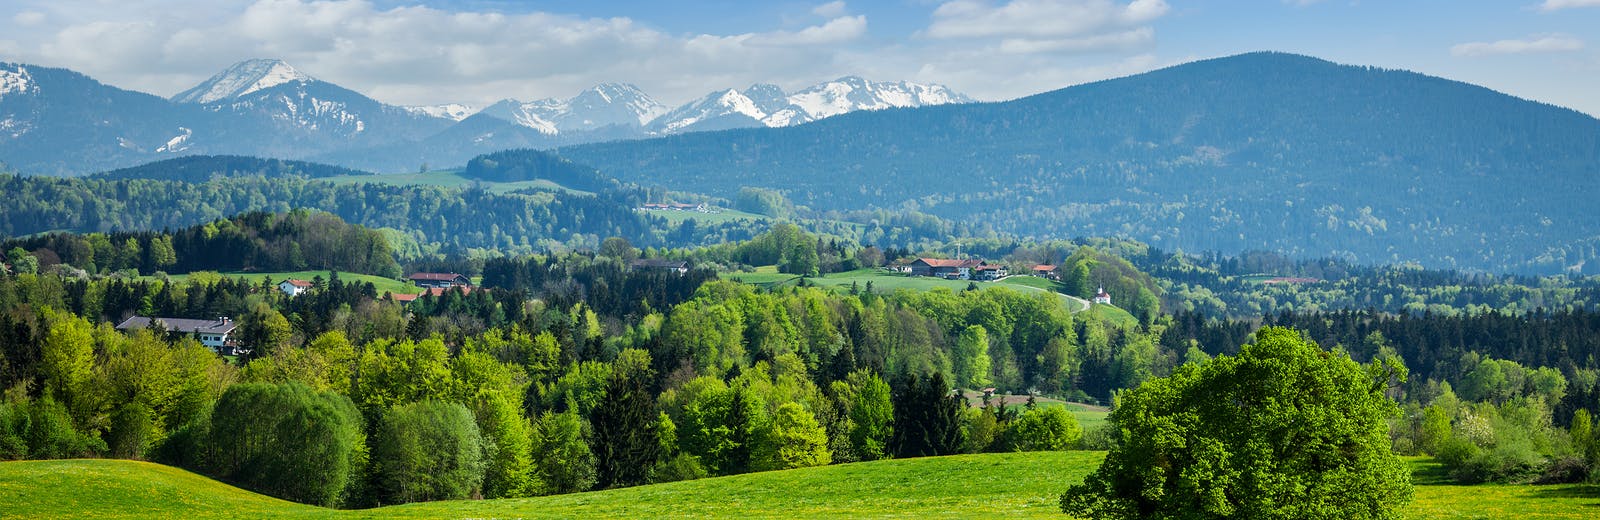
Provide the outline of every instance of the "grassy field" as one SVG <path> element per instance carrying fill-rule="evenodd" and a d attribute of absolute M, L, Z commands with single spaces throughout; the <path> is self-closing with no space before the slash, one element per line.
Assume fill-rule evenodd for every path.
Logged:
<path fill-rule="evenodd" d="M 872 268 L 867 268 L 841 273 L 833 273 L 808 279 L 811 284 L 841 291 L 847 290 L 853 285 L 864 291 L 868 282 L 872 283 L 874 292 L 887 293 L 902 289 L 921 291 L 945 288 L 955 291 L 963 291 L 973 282 L 914 276 Z M 1024 293 L 1047 292 L 1057 295 L 1067 300 L 1073 312 L 1080 312 L 1088 307 L 1087 302 L 1056 292 L 1056 284 L 1048 280 L 1030 276 L 1013 276 L 997 282 L 975 282 L 980 289 L 1004 287 Z M 753 273 L 741 272 L 722 273 L 723 278 L 736 280 L 765 288 L 781 287 L 798 283 L 799 277 L 795 275 L 778 273 L 775 266 L 762 266 Z M 1131 320 L 1131 315 L 1113 307 L 1108 312 L 1119 312 Z M 1121 319 L 1113 313 L 1112 319 Z"/>
<path fill-rule="evenodd" d="M 762 215 L 724 208 L 713 208 L 714 213 L 703 213 L 695 211 L 660 210 L 640 210 L 644 214 L 664 218 L 673 224 L 692 219 L 707 224 L 717 224 L 727 222 L 744 220 L 753 221 L 767 220 L 769 218 Z"/>
<path fill-rule="evenodd" d="M 338 274 L 344 282 L 368 282 L 373 283 L 379 295 L 388 292 L 396 294 L 413 294 L 420 293 L 421 289 L 407 281 L 402 281 L 370 275 L 342 272 Z M 220 273 L 225 277 L 246 279 L 253 283 L 258 283 L 264 279 L 269 278 L 275 283 L 288 279 L 297 279 L 310 280 L 317 276 L 321 276 L 326 281 L 329 277 L 329 271 L 299 271 L 297 272 L 267 272 L 235 273 Z M 186 274 L 168 275 L 173 281 L 181 283 L 186 282 L 190 275 Z"/>
<path fill-rule="evenodd" d="M 341 176 L 318 179 L 338 184 L 374 183 L 378 184 L 434 186 L 450 188 L 461 188 L 480 183 L 488 190 L 495 193 L 504 193 L 520 189 L 533 188 L 555 191 L 565 191 L 583 194 L 590 193 L 571 189 L 545 179 L 504 183 L 479 181 L 461 176 L 458 170 L 442 170 L 422 173 Z"/>
<path fill-rule="evenodd" d="M 1064 518 L 1055 507 L 1060 492 L 1092 471 L 1103 457 L 1103 452 L 1049 452 L 971 455 L 883 461 L 744 475 L 541 498 L 423 503 L 355 511 L 338 511 L 291 503 L 247 492 L 177 469 L 141 462 L 106 460 L 0 462 L 0 516 L 26 518 L 179 518 L 190 520 L 213 518 L 638 518 L 671 517 L 768 518 L 785 517 L 1010 518 Z M 1589 519 L 1600 513 L 1600 485 L 1523 486 L 1456 486 L 1440 482 L 1437 465 L 1421 458 L 1412 461 L 1418 486 L 1407 516 L 1416 519 L 1490 518 Z"/>

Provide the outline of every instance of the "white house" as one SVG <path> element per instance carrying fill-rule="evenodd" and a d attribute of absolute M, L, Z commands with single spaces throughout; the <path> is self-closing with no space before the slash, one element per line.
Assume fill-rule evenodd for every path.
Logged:
<path fill-rule="evenodd" d="M 291 279 L 286 279 L 277 286 L 281 291 L 291 297 L 297 296 L 309 290 L 313 287 L 313 283 L 305 280 Z"/>
<path fill-rule="evenodd" d="M 125 332 L 159 325 L 164 330 L 170 333 L 188 333 L 204 345 L 224 354 L 238 354 L 247 350 L 240 347 L 236 341 L 230 337 L 237 327 L 237 323 L 226 317 L 219 317 L 214 320 L 132 316 L 114 328 Z"/>

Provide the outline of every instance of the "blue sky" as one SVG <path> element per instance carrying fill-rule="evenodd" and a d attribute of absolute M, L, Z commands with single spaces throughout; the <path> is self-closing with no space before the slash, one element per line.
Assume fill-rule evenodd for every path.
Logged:
<path fill-rule="evenodd" d="M 1199 59 L 1260 50 L 1296 52 L 1347 63 L 1406 69 L 1479 84 L 1520 96 L 1600 115 L 1600 0 L 1510 0 L 1488 1 L 1400 0 L 1080 0 L 694 1 L 466 0 L 442 1 L 341 0 L 10 0 L 0 6 L 0 59 L 75 69 L 112 84 L 162 95 L 177 93 L 236 61 L 257 57 L 282 58 L 307 73 L 398 104 L 467 103 L 480 106 L 502 98 L 566 97 L 599 82 L 630 82 L 669 104 L 683 103 L 713 90 L 767 82 L 792 90 L 844 75 L 945 84 L 983 100 L 1001 100 Z"/>

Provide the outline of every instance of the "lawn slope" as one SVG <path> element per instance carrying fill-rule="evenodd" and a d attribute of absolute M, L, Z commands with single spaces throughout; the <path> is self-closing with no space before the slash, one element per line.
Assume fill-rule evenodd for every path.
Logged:
<path fill-rule="evenodd" d="M 291 503 L 234 488 L 185 471 L 148 463 L 111 460 L 0 462 L 0 499 L 6 517 L 45 518 L 109 517 L 114 518 L 180 518 L 188 520 L 211 518 L 607 518 L 670 517 L 768 518 L 785 517 L 1066 518 L 1056 510 L 1058 493 L 1090 472 L 1104 456 L 1104 452 L 1069 452 L 968 455 L 873 462 L 753 474 L 541 498 L 423 503 L 356 511 L 338 511 Z M 1416 499 L 1409 508 L 1407 518 L 1485 518 L 1584 519 L 1600 514 L 1600 485 L 1534 486 L 1455 486 L 1442 483 L 1436 463 L 1413 461 L 1417 482 Z"/>

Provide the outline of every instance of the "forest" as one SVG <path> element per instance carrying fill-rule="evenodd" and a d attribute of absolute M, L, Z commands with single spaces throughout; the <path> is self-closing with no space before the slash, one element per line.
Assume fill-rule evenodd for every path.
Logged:
<path fill-rule="evenodd" d="M 1285 326 L 1314 345 L 1384 374 L 1389 445 L 1398 454 L 1433 454 L 1460 482 L 1574 482 L 1599 474 L 1592 413 L 1600 408 L 1600 317 L 1591 306 L 1523 312 L 1473 308 L 1449 314 L 1352 308 L 1236 317 L 1185 309 L 1162 290 L 1172 282 L 1139 269 L 1147 259 L 1121 253 L 1131 244 L 1021 244 L 1016 262 L 1056 254 L 1068 294 L 1092 281 L 1130 295 L 1140 320 L 1125 324 L 1074 311 L 1061 296 L 1005 289 L 864 291 L 800 287 L 762 288 L 722 279 L 719 270 L 752 263 L 789 265 L 799 275 L 891 261 L 910 252 L 859 247 L 781 224 L 748 241 L 685 250 L 639 250 L 618 236 L 595 250 L 478 259 L 442 256 L 411 265 L 456 268 L 482 276 L 481 288 L 398 302 L 367 284 L 342 281 L 338 272 L 393 272 L 394 254 L 383 235 L 321 213 L 249 214 L 171 233 L 51 235 L 22 239 L 41 249 L 68 251 L 52 269 L 9 269 L 0 282 L 0 458 L 115 457 L 162 461 L 270 495 L 307 503 L 351 508 L 429 500 L 530 496 L 874 459 L 999 451 L 1112 448 L 1118 436 L 1104 427 L 1085 428 L 1065 408 L 1018 401 L 952 399 L 950 389 L 987 389 L 1117 407 L 1123 393 L 1256 344 L 1261 327 Z M 142 262 L 170 242 L 174 268 L 219 269 L 233 261 L 190 252 L 229 243 L 253 262 L 283 261 L 284 242 L 300 243 L 301 259 L 322 258 L 317 242 L 329 234 L 368 237 L 371 255 L 326 259 L 329 271 L 310 293 L 290 298 L 267 281 L 253 284 L 201 269 L 183 280 L 126 276 L 115 259 Z M 221 358 L 179 331 L 116 331 L 111 325 L 130 315 L 237 318 L 239 338 L 255 348 L 242 358 Z M 629 260 L 668 253 L 698 266 L 684 276 L 630 268 Z M 1221 272 L 1254 271 L 1271 262 L 1218 257 Z M 1459 282 L 1457 275 L 1427 274 L 1412 281 Z"/>

